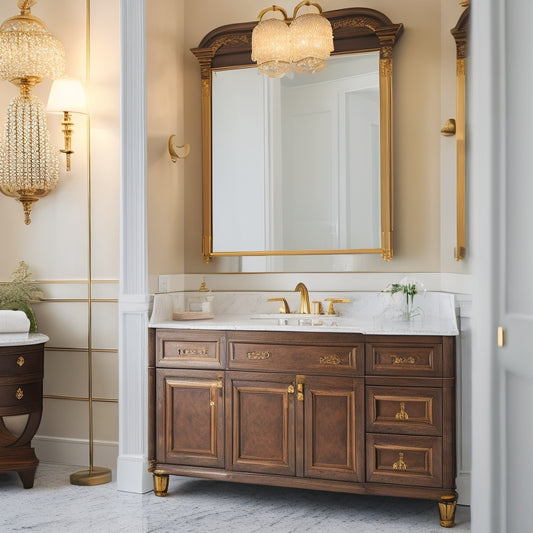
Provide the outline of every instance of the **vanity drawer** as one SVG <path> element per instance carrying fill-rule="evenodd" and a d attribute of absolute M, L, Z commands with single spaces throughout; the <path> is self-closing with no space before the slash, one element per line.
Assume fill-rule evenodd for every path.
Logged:
<path fill-rule="evenodd" d="M 406 344 L 404 345 L 396 343 L 366 343 L 366 370 L 369 375 L 425 376 L 430 377 L 442 377 L 442 346 L 439 344 Z"/>
<path fill-rule="evenodd" d="M 404 387 L 406 388 L 372 387 L 366 386 L 366 427 L 368 432 L 381 433 L 390 433 L 412 435 L 425 435 L 440 436 L 442 432 L 442 389 L 436 388 Z"/>
<path fill-rule="evenodd" d="M 24 414 L 36 409 L 39 409 L 42 403 L 42 381 L 25 382 L 14 382 L 11 379 L 9 384 L 4 384 L 0 382 L 0 416 Z"/>
<path fill-rule="evenodd" d="M 41 346 L 39 350 L 27 351 L 20 350 L 7 354 L 2 354 L 0 357 L 0 377 L 9 376 L 15 376 L 32 374 L 36 374 L 42 377 L 43 369 L 43 351 Z"/>
<path fill-rule="evenodd" d="M 353 375 L 363 374 L 363 344 L 349 345 L 327 345 L 321 346 L 311 345 L 289 344 L 256 343 L 241 341 L 230 341 L 228 347 L 229 367 L 233 369 L 252 370 L 260 370 L 306 372 L 316 371 L 325 374 L 349 373 Z"/>
<path fill-rule="evenodd" d="M 225 367 L 225 338 L 223 333 L 218 332 L 165 330 L 158 330 L 156 337 L 156 363 L 157 367 L 220 369 Z"/>
<path fill-rule="evenodd" d="M 371 482 L 433 487 L 442 487 L 442 439 L 438 437 L 419 437 L 367 434 L 367 481 Z"/>

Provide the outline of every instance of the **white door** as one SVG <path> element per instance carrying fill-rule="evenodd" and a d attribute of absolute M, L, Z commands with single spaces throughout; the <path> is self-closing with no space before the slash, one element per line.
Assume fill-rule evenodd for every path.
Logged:
<path fill-rule="evenodd" d="M 472 178 L 473 274 L 475 284 L 473 330 L 473 444 L 472 495 L 472 531 L 487 533 L 521 533 L 533 531 L 532 511 L 533 483 L 533 245 L 533 151 L 531 128 L 533 121 L 533 62 L 525 44 L 530 33 L 528 22 L 533 16 L 533 3 L 529 0 L 489 0 L 475 3 L 472 9 L 471 90 L 469 94 L 472 108 L 471 135 L 472 145 L 470 173 Z M 499 326 L 504 335 L 500 347 L 497 333 Z"/>

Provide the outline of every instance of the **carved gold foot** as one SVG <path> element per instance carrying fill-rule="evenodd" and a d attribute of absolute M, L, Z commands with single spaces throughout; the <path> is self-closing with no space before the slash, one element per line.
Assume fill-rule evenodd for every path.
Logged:
<path fill-rule="evenodd" d="M 455 514 L 457 498 L 456 495 L 447 495 L 442 497 L 438 504 L 439 505 L 440 519 L 440 526 L 449 528 L 455 526 Z"/>
<path fill-rule="evenodd" d="M 161 474 L 153 473 L 154 488 L 154 492 L 156 496 L 163 497 L 167 496 L 168 487 L 169 479 L 169 474 Z"/>

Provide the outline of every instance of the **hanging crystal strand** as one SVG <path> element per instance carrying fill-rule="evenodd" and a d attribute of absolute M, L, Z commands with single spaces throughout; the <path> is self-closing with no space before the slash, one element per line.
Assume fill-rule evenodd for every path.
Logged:
<path fill-rule="evenodd" d="M 54 189 L 59 179 L 59 151 L 50 145 L 49 133 L 47 129 L 44 106 L 30 91 L 31 83 L 26 80 L 20 80 L 20 94 L 11 100 L 8 110 L 3 141 L 0 145 L 0 189 L 2 193 L 16 198 L 22 203 L 25 217 L 25 224 L 31 224 L 31 212 L 33 204 L 40 198 L 46 195 Z"/>

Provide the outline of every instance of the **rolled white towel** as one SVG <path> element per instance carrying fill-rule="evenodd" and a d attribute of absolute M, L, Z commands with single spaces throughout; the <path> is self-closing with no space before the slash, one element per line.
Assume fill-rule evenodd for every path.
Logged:
<path fill-rule="evenodd" d="M 30 328 L 30 322 L 24 311 L 4 310 L 0 310 L 0 333 L 27 333 Z"/>

